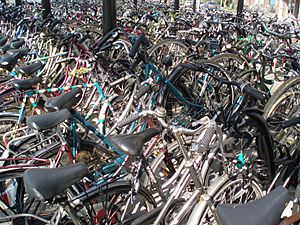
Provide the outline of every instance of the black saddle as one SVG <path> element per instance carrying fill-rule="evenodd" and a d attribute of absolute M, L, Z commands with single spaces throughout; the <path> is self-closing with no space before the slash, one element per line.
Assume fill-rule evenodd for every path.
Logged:
<path fill-rule="evenodd" d="M 82 90 L 79 88 L 75 88 L 68 92 L 56 97 L 52 98 L 46 100 L 44 107 L 49 111 L 57 111 L 63 109 L 70 109 L 79 102 L 82 96 Z"/>
<path fill-rule="evenodd" d="M 64 109 L 59 111 L 49 113 L 42 115 L 37 115 L 31 116 L 28 118 L 26 122 L 28 127 L 32 129 L 40 131 L 50 129 L 57 126 L 57 125 L 61 123 L 70 117 L 71 114 L 70 113 L 68 109 Z"/>
<path fill-rule="evenodd" d="M 1 36 L 0 39 L 0 46 L 1 46 L 5 45 L 6 41 L 7 43 L 8 37 L 7 35 L 3 35 L 5 36 Z"/>
<path fill-rule="evenodd" d="M 25 43 L 24 39 L 19 39 L 12 41 L 10 44 L 11 48 L 17 49 L 21 47 L 21 46 L 25 44 Z"/>
<path fill-rule="evenodd" d="M 16 69 L 17 72 L 22 74 L 25 75 L 29 75 L 34 73 L 41 69 L 43 66 L 42 62 L 41 61 L 37 61 L 37 62 L 27 65 L 21 66 L 17 68 Z"/>
<path fill-rule="evenodd" d="M 6 82 L 10 80 L 9 78 L 0 78 L 0 84 Z"/>
<path fill-rule="evenodd" d="M 16 39 L 18 40 L 14 40 L 7 44 L 1 46 L 0 48 L 0 52 L 3 54 L 7 52 L 8 50 L 13 49 L 17 49 L 21 47 L 23 44 L 24 46 L 25 41 L 22 39 Z"/>
<path fill-rule="evenodd" d="M 88 174 L 88 170 L 86 166 L 82 163 L 73 164 L 57 168 L 39 168 L 29 169 L 24 172 L 24 182 L 26 190 L 32 198 L 36 198 L 42 201 L 48 200 L 64 192 L 68 188 L 80 180 Z"/>
<path fill-rule="evenodd" d="M 285 205 L 290 199 L 287 189 L 280 186 L 265 196 L 260 199 L 247 203 L 240 205 L 219 204 L 217 207 L 217 214 L 219 221 L 219 225 L 273 225 L 279 225 L 281 215 L 286 206 Z"/>
<path fill-rule="evenodd" d="M 14 80 L 11 81 L 11 85 L 12 83 L 14 87 L 19 90 L 24 90 L 33 89 L 33 86 L 38 84 L 42 82 L 42 78 L 40 77 L 33 77 L 33 78 L 22 80 L 18 79 Z"/>
<path fill-rule="evenodd" d="M 28 47 L 23 49 L 12 49 L 7 51 L 7 53 L 0 58 L 0 67 L 7 70 L 12 70 L 12 68 L 16 65 L 19 58 L 21 58 L 26 55 L 29 51 Z"/>
<path fill-rule="evenodd" d="M 27 48 L 24 48 L 20 49 L 9 49 L 6 54 L 11 56 L 17 59 L 19 59 L 27 55 L 29 51 L 29 49 Z"/>
<path fill-rule="evenodd" d="M 17 63 L 17 59 L 14 57 L 10 55 L 4 54 L 6 55 L 3 55 L 0 59 L 0 68 L 8 70 L 12 70 L 12 69 Z"/>
<path fill-rule="evenodd" d="M 1 45 L 0 50 L 1 54 L 3 54 L 7 52 L 11 47 L 10 44 L 6 44 L 2 46 Z"/>
<path fill-rule="evenodd" d="M 107 137 L 113 146 L 119 151 L 125 154 L 133 156 L 141 156 L 143 153 L 143 147 L 145 143 L 149 141 L 153 137 L 161 133 L 162 129 L 153 128 L 149 128 L 144 131 L 134 134 L 124 134 L 109 136 Z"/>

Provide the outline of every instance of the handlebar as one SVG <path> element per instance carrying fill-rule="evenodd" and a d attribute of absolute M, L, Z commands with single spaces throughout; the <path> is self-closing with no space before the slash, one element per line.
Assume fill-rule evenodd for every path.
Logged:
<path fill-rule="evenodd" d="M 139 48 L 143 43 L 145 46 L 149 46 L 150 44 L 146 37 L 145 38 L 145 34 L 143 33 L 141 33 L 138 37 L 134 43 L 130 52 L 129 55 L 132 58 L 134 58 L 138 51 Z"/>
<path fill-rule="evenodd" d="M 262 92 L 263 91 L 258 90 L 250 85 L 249 83 L 245 82 L 246 83 L 242 83 L 235 81 L 231 81 L 221 77 L 218 77 L 210 73 L 209 72 L 209 76 L 213 77 L 216 80 L 220 82 L 228 85 L 232 85 L 237 87 L 244 93 L 254 98 L 255 99 L 263 101 L 267 97 L 266 93 Z M 188 63 L 189 64 L 181 64 L 182 68 L 183 67 L 191 70 L 198 71 L 205 69 L 200 65 Z"/>
<path fill-rule="evenodd" d="M 269 30 L 264 22 L 260 21 L 259 22 L 262 26 L 264 30 L 264 31 L 266 34 L 275 36 L 282 39 L 286 39 L 291 38 L 292 35 L 294 35 L 298 37 L 299 39 L 300 37 L 300 30 L 291 30 L 284 33 L 283 34 L 275 32 L 276 31 L 269 31 Z"/>
<path fill-rule="evenodd" d="M 125 120 L 119 122 L 118 125 L 120 127 L 127 125 L 139 119 L 140 118 L 150 116 L 154 118 L 159 122 L 161 126 L 173 132 L 174 133 L 181 133 L 190 135 L 194 135 L 199 133 L 203 131 L 204 127 L 202 126 L 199 127 L 195 129 L 191 129 L 172 125 L 170 125 L 166 122 L 164 118 L 166 114 L 166 110 L 162 107 L 158 107 L 155 111 L 149 110 L 145 110 L 139 113 L 131 115 L 126 119 L 123 119 Z M 200 125 L 206 125 L 210 124 L 213 120 L 209 119 L 210 118 L 206 116 L 202 118 L 198 121 L 199 126 Z"/>

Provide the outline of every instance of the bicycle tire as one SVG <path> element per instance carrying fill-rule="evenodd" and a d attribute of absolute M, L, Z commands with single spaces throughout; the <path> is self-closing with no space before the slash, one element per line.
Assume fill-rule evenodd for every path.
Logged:
<path fill-rule="evenodd" d="M 274 134 L 281 134 L 282 128 L 278 125 L 284 121 L 290 119 L 294 117 L 298 117 L 299 115 L 298 109 L 300 96 L 300 78 L 298 75 L 297 77 L 293 77 L 289 79 L 280 85 L 271 97 L 266 104 L 264 108 L 264 112 L 263 117 L 267 120 L 270 131 Z M 286 135 L 288 135 L 290 140 L 294 141 L 290 142 L 279 135 L 274 136 L 274 141 L 285 144 L 290 147 L 288 147 L 289 154 L 295 149 L 297 149 L 298 142 L 296 136 L 297 138 L 298 132 L 293 126 L 285 129 Z M 281 156 L 283 152 L 279 149 L 274 152 L 276 158 Z"/>
<path fill-rule="evenodd" d="M 227 103 L 233 104 L 234 94 L 234 90 L 231 85 L 228 89 L 227 86 L 219 88 L 219 94 L 223 90 L 222 94 L 216 95 L 213 85 L 213 80 L 211 77 L 212 85 L 205 87 L 205 93 L 201 93 L 202 84 L 200 86 L 201 79 L 197 80 L 196 73 L 186 68 L 181 67 L 177 67 L 170 76 L 169 80 L 172 84 L 180 93 L 184 98 L 191 102 L 199 105 L 203 104 L 203 108 L 201 110 L 193 106 L 189 106 L 181 101 L 176 97 L 175 98 L 169 88 L 166 85 L 161 92 L 158 102 L 166 108 L 167 112 L 167 120 L 180 121 L 182 120 L 182 125 L 187 126 L 195 120 L 199 119 L 206 115 L 213 116 L 209 114 L 216 112 L 209 103 L 215 100 L 218 101 L 224 101 L 224 98 Z M 215 76 L 222 76 L 229 80 L 231 79 L 225 70 L 224 70 L 217 64 L 206 60 L 202 60 L 197 62 L 207 68 L 209 68 L 211 73 L 215 72 L 219 74 Z M 203 99 L 202 96 L 198 96 L 200 93 L 205 96 Z M 197 75 L 201 75 L 200 71 Z M 196 80 L 198 84 L 194 83 Z M 191 93 L 191 88 L 193 90 Z"/>
<path fill-rule="evenodd" d="M 266 120 L 270 115 L 270 114 L 274 109 L 280 102 L 277 102 L 283 98 L 287 96 L 283 96 L 285 92 L 286 92 L 292 87 L 295 85 L 300 84 L 300 78 L 298 75 L 297 77 L 293 77 L 289 79 L 280 85 L 277 89 L 273 94 L 266 104 L 263 111 L 264 111 L 264 116 Z"/>
<path fill-rule="evenodd" d="M 250 66 L 248 62 L 245 58 L 240 55 L 235 54 L 231 53 L 222 53 L 211 58 L 211 61 L 215 63 L 218 63 L 224 69 L 226 69 L 231 77 L 232 78 L 239 78 L 239 74 L 244 71 L 248 69 L 249 69 Z M 229 60 L 229 61 L 234 61 L 238 64 L 237 65 L 233 65 L 229 63 L 221 63 Z"/>
<path fill-rule="evenodd" d="M 169 74 L 169 69 L 166 69 L 164 65 L 162 63 L 162 58 L 165 56 L 172 56 L 172 65 L 169 67 L 170 69 L 175 67 L 186 58 L 189 52 L 189 47 L 185 45 L 182 41 L 174 39 L 164 39 L 151 47 L 148 51 L 148 53 L 151 58 L 155 63 L 156 66 L 160 69 L 163 74 Z M 179 49 L 174 50 L 174 46 Z M 161 51 L 163 50 L 164 52 Z"/>
<path fill-rule="evenodd" d="M 90 214 L 88 220 L 87 215 L 84 215 L 84 209 L 81 205 L 76 209 L 77 213 L 82 221 L 87 225 L 91 224 L 89 220 L 100 222 L 99 224 L 102 224 L 101 221 L 103 222 L 105 212 L 102 210 L 108 211 L 114 215 L 109 215 L 110 219 L 110 224 L 116 224 L 122 221 L 116 221 L 119 219 L 114 216 L 120 216 L 121 212 L 119 210 L 121 210 L 115 206 L 112 202 L 109 202 L 108 209 L 101 208 L 102 204 L 101 194 L 105 195 L 106 200 L 111 200 L 113 195 L 126 195 L 132 191 L 132 186 L 126 181 L 117 181 L 105 186 L 100 190 L 95 187 L 94 186 L 92 195 L 87 192 L 88 197 L 86 198 L 84 193 L 82 193 L 80 198 L 84 207 L 86 208 L 90 208 L 90 212 L 93 212 L 93 215 Z M 134 214 L 128 215 L 123 219 L 122 224 L 127 224 L 129 225 L 131 221 L 137 218 L 141 213 L 137 211 L 137 207 L 140 208 L 146 207 L 148 211 L 152 210 L 157 206 L 155 200 L 152 195 L 148 190 L 141 186 L 137 194 L 133 200 L 138 202 L 133 203 L 134 209 L 128 210 Z M 140 201 L 144 202 L 142 201 L 145 200 L 145 204 L 149 204 L 147 206 L 145 205 L 142 206 Z M 123 205 L 122 198 L 120 204 L 118 207 L 122 207 L 122 203 Z M 109 211 L 113 208 L 113 212 Z M 99 216 L 101 218 L 95 218 Z M 77 197 L 73 198 L 76 199 Z"/>
<path fill-rule="evenodd" d="M 207 219 L 213 215 L 209 215 L 209 213 L 211 214 L 209 205 L 208 201 L 213 201 L 213 206 L 216 207 L 216 205 L 222 202 L 216 200 L 224 193 L 223 197 L 229 198 L 227 197 L 232 197 L 225 191 L 228 191 L 231 186 L 243 189 L 243 181 L 242 179 L 238 179 L 232 180 L 227 176 L 229 175 L 224 175 L 223 177 L 211 185 L 204 196 L 202 196 L 200 201 L 193 210 L 188 221 L 187 225 L 195 224 L 204 225 L 210 224 L 214 224 L 217 222 L 213 219 L 210 223 L 207 223 Z M 259 185 L 253 181 L 249 184 L 248 188 L 252 185 L 251 187 L 255 193 L 255 198 L 254 198 L 250 200 L 254 200 L 263 196 L 263 193 Z M 223 201 L 222 203 L 235 203 L 237 202 L 228 201 Z M 240 204 L 239 200 L 237 204 Z"/>
<path fill-rule="evenodd" d="M 5 113 L 0 113 L 0 144 L 3 145 L 4 145 L 2 136 L 7 132 L 10 131 L 16 126 L 18 119 L 19 116 L 17 114 Z"/>

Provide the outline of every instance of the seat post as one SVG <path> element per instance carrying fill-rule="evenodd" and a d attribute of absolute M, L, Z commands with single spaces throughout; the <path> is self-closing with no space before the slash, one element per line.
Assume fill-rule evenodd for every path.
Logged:
<path fill-rule="evenodd" d="M 161 187 L 157 181 L 157 180 L 147 160 L 143 154 L 142 156 L 140 156 L 146 172 L 150 180 L 152 186 L 153 183 L 155 189 L 156 189 L 159 194 L 161 197 L 163 201 L 164 202 L 168 201 L 167 200 L 165 196 Z"/>

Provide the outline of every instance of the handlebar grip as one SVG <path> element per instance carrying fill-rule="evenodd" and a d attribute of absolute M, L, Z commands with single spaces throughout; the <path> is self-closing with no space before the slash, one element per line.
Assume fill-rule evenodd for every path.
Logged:
<path fill-rule="evenodd" d="M 49 27 L 50 30 L 53 30 L 55 26 L 59 24 L 60 22 L 60 20 L 56 19 L 53 21 L 52 22 Z"/>
<path fill-rule="evenodd" d="M 259 100 L 263 101 L 266 97 L 266 94 L 265 93 L 250 86 L 250 84 L 246 84 L 242 89 L 242 92 L 258 100 Z"/>
<path fill-rule="evenodd" d="M 151 15 L 148 15 L 150 20 L 155 22 L 158 23 L 158 19 L 155 17 Z"/>
<path fill-rule="evenodd" d="M 282 122 L 282 125 L 281 123 L 282 128 L 287 128 L 295 125 L 300 124 L 300 117 L 294 117 L 292 118 L 287 121 Z"/>
<path fill-rule="evenodd" d="M 141 33 L 136 40 L 133 45 L 131 50 L 130 51 L 129 56 L 132 58 L 134 58 L 136 54 L 137 53 L 139 48 L 143 41 L 144 35 L 144 33 Z"/>
<path fill-rule="evenodd" d="M 180 66 L 180 67 L 194 71 L 199 71 L 200 67 L 200 66 L 194 64 L 188 63 L 182 63 L 178 65 Z"/>
<path fill-rule="evenodd" d="M 57 46 L 59 48 L 68 43 L 68 39 L 69 41 L 73 36 L 74 38 L 75 34 L 70 34 L 68 35 L 64 38 L 60 41 L 62 42 Z"/>
<path fill-rule="evenodd" d="M 202 139 L 199 141 L 198 146 L 198 150 L 199 152 L 203 152 L 207 151 L 208 146 L 211 141 L 213 136 L 215 133 L 215 129 L 212 127 L 208 127 Z"/>
<path fill-rule="evenodd" d="M 44 19 L 40 25 L 41 28 L 45 26 L 46 24 L 50 19 L 51 18 L 48 18 Z"/>
<path fill-rule="evenodd" d="M 295 30 L 294 32 L 298 39 L 299 37 L 300 39 L 300 30 Z"/>
<path fill-rule="evenodd" d="M 109 33 L 105 34 L 96 45 L 94 49 L 95 49 L 95 52 L 99 51 L 100 48 L 108 41 L 112 34 L 110 31 Z"/>
<path fill-rule="evenodd" d="M 92 37 L 88 34 L 86 34 L 86 35 L 82 37 L 82 38 L 78 40 L 80 44 L 81 43 L 82 45 L 83 42 Z"/>
<path fill-rule="evenodd" d="M 131 114 L 133 115 L 129 115 L 129 117 L 125 119 L 124 120 L 119 122 L 118 125 L 120 127 L 122 127 L 133 122 L 134 121 L 140 118 L 140 115 L 138 114 Z"/>
<path fill-rule="evenodd" d="M 151 86 L 149 85 L 144 85 L 135 93 L 134 98 L 135 102 L 136 101 L 138 100 L 147 93 L 149 93 L 151 90 Z"/>

